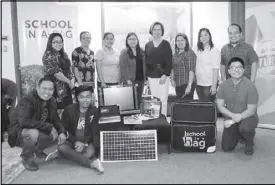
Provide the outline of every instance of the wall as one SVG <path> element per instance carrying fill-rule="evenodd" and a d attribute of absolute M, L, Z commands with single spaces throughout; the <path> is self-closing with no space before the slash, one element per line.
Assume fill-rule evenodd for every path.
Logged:
<path fill-rule="evenodd" d="M 11 11 L 10 2 L 2 2 L 2 36 L 7 36 L 8 38 L 8 40 L 6 41 L 2 41 L 2 45 L 1 62 L 2 66 L 1 69 L 2 73 L 1 73 L 3 78 L 7 78 L 11 80 L 15 81 L 15 77 L 14 60 L 13 45 L 12 30 L 11 15 Z"/>
<path fill-rule="evenodd" d="M 219 49 L 221 49 L 223 45 L 227 43 L 228 41 L 228 37 L 227 28 L 229 25 L 228 6 L 228 2 L 194 2 L 192 3 L 193 15 L 193 46 L 196 45 L 198 37 L 198 33 L 201 28 L 205 27 L 209 29 L 211 33 L 213 42 L 215 46 Z"/>
<path fill-rule="evenodd" d="M 21 63 L 21 65 L 38 64 L 42 64 L 42 57 L 47 45 L 48 36 L 53 32 L 57 32 L 61 33 L 64 39 L 64 49 L 71 59 L 71 54 L 74 49 L 80 45 L 79 36 L 80 32 L 85 30 L 91 32 L 92 38 L 91 49 L 94 50 L 98 49 L 101 44 L 101 19 L 100 2 L 89 2 L 75 3 L 37 2 L 36 3 L 30 2 L 18 2 L 18 13 L 19 35 Z"/>
<path fill-rule="evenodd" d="M 258 67 L 257 75 L 255 83 L 259 94 L 258 111 L 257 112 L 260 118 L 259 122 L 261 126 L 268 125 L 264 127 L 271 128 L 275 129 L 275 105 L 274 107 L 275 101 L 275 3 L 273 2 L 266 3 L 254 2 L 246 2 L 246 41 L 253 46 L 259 56 Z"/>
<path fill-rule="evenodd" d="M 90 31 L 92 36 L 91 49 L 96 52 L 102 45 L 101 24 L 101 10 L 100 8 L 101 2 L 62 3 L 50 2 L 18 2 L 18 12 L 19 34 L 21 63 L 22 65 L 33 64 L 42 64 L 41 59 L 46 46 L 47 38 L 33 39 L 26 39 L 26 25 L 24 21 L 28 19 L 37 20 L 53 19 L 58 20 L 64 20 L 71 19 L 73 24 L 71 29 L 73 32 L 73 38 L 65 38 L 65 49 L 69 56 L 74 48 L 80 45 L 79 38 L 79 33 L 84 30 Z M 193 2 L 193 44 L 197 42 L 197 35 L 200 28 L 205 27 L 209 28 L 212 34 L 214 44 L 220 49 L 227 41 L 228 43 L 227 29 L 229 23 L 228 18 L 228 2 L 217 2 L 213 3 L 207 2 Z M 10 3 L 8 2 L 3 2 L 2 5 L 3 15 L 2 21 L 3 28 L 2 33 L 9 35 L 9 40 L 4 42 L 8 44 L 8 52 L 3 54 L 3 61 L 2 68 L 3 76 L 15 80 L 13 55 L 12 38 L 11 34 L 12 32 L 11 26 Z M 52 28 L 47 31 L 51 32 Z"/>
<path fill-rule="evenodd" d="M 79 37 L 80 32 L 85 30 L 90 32 L 92 37 L 90 48 L 95 52 L 99 49 L 101 48 L 102 44 L 101 24 L 101 2 L 82 2 L 78 4 L 78 13 L 79 11 L 78 20 L 78 27 L 77 34 Z M 77 45 L 80 45 L 80 42 L 78 38 L 77 41 Z"/>

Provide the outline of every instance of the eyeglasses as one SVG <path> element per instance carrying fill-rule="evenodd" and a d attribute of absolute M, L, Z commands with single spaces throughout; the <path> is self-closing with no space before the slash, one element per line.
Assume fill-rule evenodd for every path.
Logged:
<path fill-rule="evenodd" d="M 176 42 L 183 42 L 187 40 L 185 40 L 176 40 Z"/>
<path fill-rule="evenodd" d="M 238 70 L 243 69 L 243 66 L 233 66 L 229 68 L 232 70 Z"/>
<path fill-rule="evenodd" d="M 53 41 L 52 44 L 63 44 L 63 41 Z"/>
<path fill-rule="evenodd" d="M 127 39 L 130 41 L 137 41 L 137 39 L 135 38 L 131 39 Z"/>
<path fill-rule="evenodd" d="M 82 40 L 91 40 L 91 37 L 83 37 Z"/>
<path fill-rule="evenodd" d="M 236 32 L 232 33 L 230 31 L 229 36 L 238 35 L 240 34 L 240 32 Z"/>

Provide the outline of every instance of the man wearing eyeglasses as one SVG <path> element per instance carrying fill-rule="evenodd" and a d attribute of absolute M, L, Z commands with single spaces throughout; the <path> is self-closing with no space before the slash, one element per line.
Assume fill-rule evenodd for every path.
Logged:
<path fill-rule="evenodd" d="M 255 129 L 258 123 L 257 106 L 259 97 L 258 92 L 253 82 L 244 76 L 245 66 L 245 62 L 241 58 L 237 57 L 233 57 L 228 63 L 229 68 L 228 72 L 231 77 L 222 83 L 219 88 L 217 94 L 217 106 L 219 110 L 225 117 L 223 134 L 222 139 L 222 149 L 226 152 L 234 150 L 238 142 L 241 137 L 243 138 L 246 144 L 244 151 L 246 155 L 253 155 L 254 151 L 253 149 L 254 143 Z"/>
<path fill-rule="evenodd" d="M 230 43 L 223 46 L 221 50 L 221 82 L 222 82 L 229 78 L 230 76 L 227 70 L 228 68 L 228 63 L 230 59 L 234 57 L 238 57 L 242 59 L 244 62 L 245 66 L 244 71 L 244 75 L 254 83 L 255 81 L 257 70 L 257 66 L 258 56 L 252 46 L 246 43 L 242 40 L 242 29 L 238 24 L 232 23 L 228 28 L 228 32 Z"/>

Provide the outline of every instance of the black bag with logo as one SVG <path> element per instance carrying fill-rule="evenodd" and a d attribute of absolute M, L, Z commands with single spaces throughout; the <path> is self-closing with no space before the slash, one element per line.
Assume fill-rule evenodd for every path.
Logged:
<path fill-rule="evenodd" d="M 172 151 L 177 152 L 215 152 L 216 148 L 216 123 L 217 117 L 215 104 L 211 102 L 201 102 L 196 100 L 186 101 L 183 100 L 172 103 L 171 108 L 171 147 Z"/>

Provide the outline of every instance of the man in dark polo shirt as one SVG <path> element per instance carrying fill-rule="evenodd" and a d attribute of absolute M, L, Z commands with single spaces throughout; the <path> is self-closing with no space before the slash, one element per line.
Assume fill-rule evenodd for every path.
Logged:
<path fill-rule="evenodd" d="M 259 95 L 255 86 L 249 79 L 244 76 L 245 63 L 242 59 L 237 57 L 233 57 L 228 63 L 229 68 L 228 71 L 231 77 L 221 84 L 218 90 L 217 97 L 217 106 L 219 110 L 225 117 L 225 127 L 223 132 L 222 141 L 222 148 L 225 152 L 234 150 L 241 136 L 244 138 L 246 144 L 245 149 L 245 155 L 252 155 L 254 151 L 253 150 L 254 143 L 253 141 L 255 134 L 255 129 L 257 126 L 258 122 L 257 107 Z"/>
<path fill-rule="evenodd" d="M 257 65 L 258 57 L 253 47 L 242 40 L 242 31 L 241 27 L 237 24 L 232 24 L 228 27 L 228 31 L 230 43 L 223 46 L 221 50 L 221 80 L 222 82 L 229 78 L 230 78 L 230 76 L 228 72 L 228 63 L 230 59 L 234 57 L 238 57 L 242 59 L 243 60 L 245 65 L 244 72 L 244 76 L 251 80 L 254 84 L 255 80 L 257 71 Z"/>

